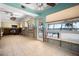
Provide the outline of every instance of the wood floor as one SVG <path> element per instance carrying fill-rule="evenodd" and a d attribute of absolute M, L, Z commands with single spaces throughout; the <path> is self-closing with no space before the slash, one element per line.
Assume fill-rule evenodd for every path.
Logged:
<path fill-rule="evenodd" d="M 51 44 L 39 41 L 35 39 L 27 37 L 20 35 L 7 35 L 9 36 L 4 36 L 0 41 L 0 56 L 68 56 L 75 55 L 70 52 L 66 50 L 64 50 L 64 49 Z"/>

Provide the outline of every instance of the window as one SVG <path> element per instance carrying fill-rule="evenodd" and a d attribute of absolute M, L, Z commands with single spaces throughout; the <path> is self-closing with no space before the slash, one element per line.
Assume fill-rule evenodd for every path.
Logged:
<path fill-rule="evenodd" d="M 76 22 L 73 22 L 73 28 L 76 28 Z"/>
<path fill-rule="evenodd" d="M 77 31 L 79 31 L 79 22 L 77 22 L 76 25 Z"/>
<path fill-rule="evenodd" d="M 26 21 L 25 23 L 25 27 L 28 27 L 28 25 Z"/>
<path fill-rule="evenodd" d="M 79 22 L 76 23 L 76 28 L 79 28 Z"/>
<path fill-rule="evenodd" d="M 41 32 L 38 33 L 38 34 L 41 39 L 43 37 L 43 33 Z"/>
<path fill-rule="evenodd" d="M 52 38 L 53 36 L 53 34 L 52 33 L 48 33 L 47 36 L 47 38 Z"/>
<path fill-rule="evenodd" d="M 61 24 L 55 24 L 54 27 L 54 29 L 61 29 Z"/>
<path fill-rule="evenodd" d="M 75 30 L 79 31 L 79 22 L 73 22 L 73 30 Z"/>
<path fill-rule="evenodd" d="M 62 28 L 65 28 L 65 24 L 62 24 Z"/>
<path fill-rule="evenodd" d="M 79 19 L 74 19 L 76 20 L 70 20 L 58 22 L 54 23 L 55 22 L 51 23 L 48 23 L 48 30 L 51 30 L 49 29 L 54 30 L 63 30 L 74 31 L 72 30 L 77 31 L 79 31 Z"/>
<path fill-rule="evenodd" d="M 42 24 L 40 27 L 39 25 L 39 29 L 42 29 L 43 28 Z"/>
<path fill-rule="evenodd" d="M 53 29 L 54 25 L 52 24 L 48 24 L 48 29 Z"/>
<path fill-rule="evenodd" d="M 29 24 L 29 29 L 33 29 L 33 24 Z"/>

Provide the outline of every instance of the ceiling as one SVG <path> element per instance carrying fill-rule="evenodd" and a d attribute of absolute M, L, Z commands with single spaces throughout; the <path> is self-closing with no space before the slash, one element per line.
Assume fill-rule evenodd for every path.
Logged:
<path fill-rule="evenodd" d="M 34 17 L 40 16 L 44 17 L 52 13 L 52 14 L 60 11 L 74 6 L 79 4 L 73 3 L 56 3 L 55 6 L 51 6 L 46 4 L 47 3 L 42 3 L 43 5 L 43 9 L 42 7 L 40 11 L 38 7 L 40 5 L 40 3 L 2 3 L 4 4 L 0 4 L 0 12 L 2 12 L 2 14 L 3 14 L 5 13 L 1 11 L 4 11 L 12 12 L 15 17 L 17 17 L 17 19 L 21 19 L 26 16 L 28 15 Z M 8 13 L 4 15 L 7 15 L 7 17 L 5 18 L 10 17 L 10 13 Z M 38 6 L 36 5 L 38 4 Z M 23 8 L 22 9 L 22 7 L 23 7 Z"/>
<path fill-rule="evenodd" d="M 26 9 L 27 8 L 31 9 L 35 12 L 38 13 L 44 10 L 52 7 L 53 6 L 50 6 L 45 3 L 22 3 L 23 7 L 24 5 Z M 40 8 L 39 9 L 39 7 L 40 7 Z M 41 10 L 40 11 L 40 9 L 41 9 Z"/>
<path fill-rule="evenodd" d="M 16 21 L 20 21 L 20 20 L 25 18 L 28 17 L 34 17 L 39 16 L 37 14 L 33 14 L 33 13 L 22 10 L 8 5 L 4 4 L 0 4 L 0 16 L 2 20 L 2 21 L 7 21 L 8 20 L 9 21 L 11 16 L 11 12 L 15 18 L 16 16 Z M 4 19 L 5 19 L 6 20 L 4 20 Z"/>
<path fill-rule="evenodd" d="M 53 14 L 51 14 L 47 16 L 46 17 L 46 22 L 53 22 L 63 20 L 63 21 L 67 21 L 67 19 L 73 20 L 71 19 L 73 18 L 79 18 L 79 5 L 72 7 L 61 11 Z M 77 20 L 79 19 L 75 19 Z"/>

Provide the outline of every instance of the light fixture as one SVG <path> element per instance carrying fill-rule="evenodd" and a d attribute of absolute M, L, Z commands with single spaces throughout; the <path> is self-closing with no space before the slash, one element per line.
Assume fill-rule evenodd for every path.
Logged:
<path fill-rule="evenodd" d="M 15 19 L 16 21 L 16 17 L 14 17 L 12 12 L 1 10 L 0 11 L 6 13 L 6 14 L 10 14 L 11 17 L 9 18 L 14 21 Z"/>
<path fill-rule="evenodd" d="M 34 10 L 39 11 L 50 8 L 51 7 L 53 7 L 57 4 L 55 3 L 24 3 L 26 4 L 22 4 L 22 8 L 28 7 L 29 8 Z"/>
<path fill-rule="evenodd" d="M 47 7 L 53 7 L 57 4 L 53 3 L 36 3 L 37 9 L 39 10 L 43 10 Z"/>
<path fill-rule="evenodd" d="M 11 20 L 15 21 L 16 19 L 16 17 L 12 17 L 14 16 L 10 17 Z"/>
<path fill-rule="evenodd" d="M 47 5 L 43 3 L 36 3 L 36 9 L 39 11 L 46 9 L 44 8 L 47 7 Z"/>
<path fill-rule="evenodd" d="M 15 21 L 16 19 L 16 18 L 12 12 L 11 11 L 10 17 L 11 15 L 10 20 L 11 20 Z"/>

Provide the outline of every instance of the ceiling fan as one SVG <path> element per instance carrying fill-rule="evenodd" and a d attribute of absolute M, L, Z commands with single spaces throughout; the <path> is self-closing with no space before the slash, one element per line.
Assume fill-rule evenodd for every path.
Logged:
<path fill-rule="evenodd" d="M 16 21 L 16 17 L 12 16 L 14 15 L 12 12 L 3 10 L 0 10 L 2 12 L 7 13 L 5 14 L 10 14 L 11 17 L 9 18 L 14 21 L 15 19 Z"/>
<path fill-rule="evenodd" d="M 40 10 L 44 10 L 45 8 L 49 6 L 49 7 L 53 7 L 57 4 L 55 3 L 35 3 L 36 7 L 36 9 L 40 11 Z M 26 3 L 24 4 L 30 5 L 32 3 Z M 22 5 L 22 8 L 24 8 L 26 7 Z"/>
<path fill-rule="evenodd" d="M 49 6 L 54 7 L 56 4 L 57 3 L 45 3 Z M 40 7 L 44 6 L 44 3 L 36 3 L 37 6 Z M 24 8 L 22 9 L 27 8 L 23 5 L 21 5 L 21 8 Z M 32 4 L 30 3 L 24 3 L 27 4 Z"/>

